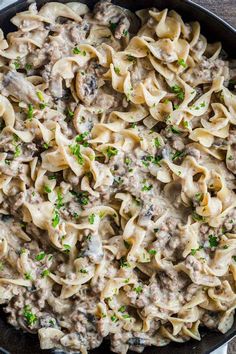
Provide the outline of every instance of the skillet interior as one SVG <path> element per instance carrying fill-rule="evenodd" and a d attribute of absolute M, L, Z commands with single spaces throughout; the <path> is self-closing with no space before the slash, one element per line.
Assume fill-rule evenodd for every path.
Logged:
<path fill-rule="evenodd" d="M 230 58 L 236 58 L 236 30 L 225 22 L 205 9 L 189 0 L 113 0 L 113 3 L 128 8 L 133 11 L 143 8 L 154 7 L 161 9 L 168 7 L 177 11 L 182 15 L 185 20 L 197 20 L 201 22 L 202 31 L 207 37 L 209 41 L 222 41 L 224 47 Z M 6 317 L 3 311 L 0 311 L 0 354 L 55 354 L 63 354 L 61 350 L 53 351 L 41 351 L 38 342 L 37 337 L 29 334 L 25 334 L 15 329 L 6 322 Z M 172 343 L 166 347 L 156 348 L 148 348 L 142 353 L 147 354 L 183 354 L 207 354 L 228 341 L 236 335 L 236 319 L 234 324 L 230 330 L 224 335 L 217 332 L 202 331 L 202 342 L 190 341 L 182 344 Z M 0 27 L 4 30 L 5 34 L 10 31 L 14 30 L 14 26 L 10 24 L 9 20 L 18 12 L 25 10 L 28 6 L 27 0 L 19 0 L 14 4 L 0 11 Z M 110 354 L 109 343 L 104 343 L 104 345 L 97 349 L 92 351 L 91 354 Z M 98 0 L 80 0 L 80 2 L 85 3 L 91 8 Z M 49 1 L 43 0 L 36 0 L 38 7 Z M 56 0 L 63 3 L 70 1 L 68 0 Z"/>

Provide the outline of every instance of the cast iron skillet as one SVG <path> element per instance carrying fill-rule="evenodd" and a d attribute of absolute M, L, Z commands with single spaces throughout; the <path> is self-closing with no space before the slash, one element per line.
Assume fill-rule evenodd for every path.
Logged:
<path fill-rule="evenodd" d="M 133 11 L 143 8 L 156 7 L 160 9 L 166 8 L 175 9 L 182 15 L 185 20 L 190 21 L 197 20 L 201 22 L 202 31 L 207 37 L 208 41 L 222 41 L 224 47 L 230 58 L 236 58 L 236 30 L 231 26 L 214 14 L 189 0 L 112 0 L 116 4 L 128 8 Z M 24 333 L 15 329 L 6 322 L 6 315 L 0 309 L 0 354 L 63 354 L 61 350 L 44 351 L 40 350 L 39 344 L 37 336 Z M 236 319 L 233 326 L 225 335 L 212 331 L 202 329 L 202 341 L 190 341 L 182 344 L 172 343 L 165 347 L 153 348 L 147 348 L 143 354 L 208 354 L 228 341 L 236 335 Z M 0 27 L 6 33 L 15 29 L 9 20 L 18 12 L 25 10 L 28 6 L 27 0 L 17 0 L 14 4 L 0 11 Z M 91 352 L 91 354 L 107 354 L 111 353 L 109 349 L 109 343 L 105 342 L 101 347 Z M 91 9 L 98 0 L 80 0 L 80 2 L 86 3 Z M 49 1 L 43 0 L 36 0 L 38 7 Z M 64 3 L 72 0 L 56 0 Z"/>

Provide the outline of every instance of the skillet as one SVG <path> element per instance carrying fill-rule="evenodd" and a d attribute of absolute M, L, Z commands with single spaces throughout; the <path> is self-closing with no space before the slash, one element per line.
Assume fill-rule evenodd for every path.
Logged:
<path fill-rule="evenodd" d="M 200 22 L 202 32 L 207 38 L 209 42 L 214 41 L 222 41 L 224 49 L 230 58 L 236 59 L 236 29 L 220 18 L 218 16 L 189 0 L 113 0 L 113 3 L 127 8 L 133 11 L 144 8 L 155 7 L 161 9 L 165 8 L 174 9 L 182 15 L 185 21 L 191 21 L 196 20 Z M 148 348 L 142 353 L 147 354 L 208 354 L 233 338 L 236 334 L 236 318 L 233 326 L 225 335 L 214 331 L 205 330 L 201 330 L 202 338 L 200 342 L 192 340 L 188 342 L 179 344 L 174 342 L 164 347 L 157 347 Z M 6 322 L 6 316 L 0 308 L 0 354 L 66 354 L 60 350 L 40 350 L 39 342 L 36 336 L 17 330 Z M 0 10 L 0 26 L 5 34 L 16 29 L 10 22 L 10 18 L 18 12 L 24 11 L 30 4 L 24 0 L 18 0 L 13 4 L 4 9 Z M 91 351 L 91 354 L 110 354 L 109 345 L 107 341 L 101 347 Z M 98 0 L 79 0 L 80 2 L 86 3 L 91 9 Z M 35 0 L 39 7 L 49 1 L 44 0 Z M 56 0 L 59 2 L 65 3 L 72 0 Z"/>

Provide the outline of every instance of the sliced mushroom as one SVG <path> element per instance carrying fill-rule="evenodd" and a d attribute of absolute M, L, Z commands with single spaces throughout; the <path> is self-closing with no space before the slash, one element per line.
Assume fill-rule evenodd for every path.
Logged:
<path fill-rule="evenodd" d="M 97 79 L 94 74 L 90 73 L 78 72 L 76 78 L 75 86 L 76 90 L 76 93 L 80 100 L 87 105 L 90 105 L 93 101 L 97 95 L 98 89 Z"/>

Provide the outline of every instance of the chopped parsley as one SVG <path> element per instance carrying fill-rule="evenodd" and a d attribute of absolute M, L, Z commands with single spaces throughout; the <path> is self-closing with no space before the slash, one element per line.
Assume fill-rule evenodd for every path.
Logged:
<path fill-rule="evenodd" d="M 89 215 L 88 219 L 90 224 L 94 224 L 95 218 L 95 214 L 93 213 Z"/>
<path fill-rule="evenodd" d="M 182 58 L 178 60 L 178 64 L 183 67 L 186 68 L 187 66 L 187 65 L 184 59 Z"/>
<path fill-rule="evenodd" d="M 195 212 L 193 212 L 192 215 L 193 220 L 196 221 L 203 221 L 201 222 L 205 221 L 205 218 L 204 217 L 200 215 Z"/>
<path fill-rule="evenodd" d="M 41 251 L 43 252 L 41 252 L 37 255 L 36 255 L 35 259 L 37 260 L 35 261 L 40 261 L 44 259 L 46 255 L 45 252 Z"/>
<path fill-rule="evenodd" d="M 80 151 L 80 145 L 76 143 L 77 144 L 71 145 L 69 145 L 70 150 L 72 154 L 76 157 L 77 161 L 80 165 L 83 165 L 84 161 L 84 160 Z"/>
<path fill-rule="evenodd" d="M 121 257 L 120 262 L 120 267 L 123 268 L 130 268 L 130 265 L 125 258 L 126 257 Z"/>
<path fill-rule="evenodd" d="M 71 190 L 70 192 L 72 195 L 76 197 L 77 202 L 81 205 L 87 205 L 89 202 L 88 193 L 86 192 L 76 192 Z"/>
<path fill-rule="evenodd" d="M 135 62 L 137 60 L 136 57 L 133 56 L 128 54 L 127 57 L 126 55 L 127 60 L 133 62 L 131 61 Z"/>
<path fill-rule="evenodd" d="M 19 157 L 20 156 L 22 152 L 20 146 L 21 145 L 17 145 L 15 148 L 14 158 L 15 157 Z"/>
<path fill-rule="evenodd" d="M 52 192 L 51 188 L 47 185 L 44 186 L 44 191 L 47 193 L 51 193 Z"/>
<path fill-rule="evenodd" d="M 133 289 L 137 294 L 141 294 L 143 291 L 143 290 L 142 286 L 138 286 Z"/>
<path fill-rule="evenodd" d="M 44 102 L 44 97 L 42 92 L 41 91 L 37 91 L 36 93 L 38 97 L 41 102 Z"/>
<path fill-rule="evenodd" d="M 37 321 L 37 317 L 36 315 L 32 313 L 30 306 L 26 305 L 28 306 L 25 306 L 23 311 L 23 315 L 26 321 L 28 326 L 35 324 Z"/>
<path fill-rule="evenodd" d="M 32 69 L 32 65 L 28 63 L 25 64 L 25 69 L 26 71 L 30 71 Z"/>
<path fill-rule="evenodd" d="M 203 248 L 203 246 L 200 246 L 196 249 L 191 249 L 191 255 L 193 255 L 193 256 L 197 254 L 195 253 Z"/>
<path fill-rule="evenodd" d="M 128 32 L 129 34 L 128 30 L 124 30 L 123 33 L 124 36 L 128 36 Z"/>
<path fill-rule="evenodd" d="M 170 127 L 170 128 L 173 133 L 176 134 L 180 134 L 180 132 L 177 127 L 173 126 Z"/>
<path fill-rule="evenodd" d="M 41 273 L 41 277 L 46 277 L 50 274 L 50 270 L 48 269 L 47 269 L 43 270 L 43 272 Z"/>
<path fill-rule="evenodd" d="M 59 209 L 64 205 L 63 201 L 63 197 L 60 190 L 59 192 L 58 190 L 56 204 L 56 208 Z"/>
<path fill-rule="evenodd" d="M 109 24 L 109 29 L 110 27 L 111 31 L 115 31 L 118 25 L 118 21 L 117 23 L 114 23 L 110 21 Z"/>
<path fill-rule="evenodd" d="M 156 255 L 157 251 L 154 249 L 150 249 L 149 251 L 148 249 L 148 253 L 151 255 Z"/>
<path fill-rule="evenodd" d="M 114 67 L 114 70 L 117 75 L 121 74 L 120 73 L 120 68 L 118 67 Z"/>
<path fill-rule="evenodd" d="M 188 129 L 189 125 L 188 121 L 183 121 L 183 125 L 186 129 L 187 127 Z"/>
<path fill-rule="evenodd" d="M 203 194 L 201 193 L 196 193 L 194 197 L 194 198 L 197 202 L 201 202 L 203 198 Z"/>
<path fill-rule="evenodd" d="M 42 145 L 45 150 L 47 150 L 49 148 L 49 144 L 45 143 Z"/>
<path fill-rule="evenodd" d="M 127 166 L 131 164 L 132 160 L 128 157 L 126 157 L 124 161 Z"/>
<path fill-rule="evenodd" d="M 20 57 L 17 57 L 15 61 L 13 62 L 13 66 L 14 65 L 16 70 L 18 70 L 20 67 L 21 66 L 20 61 Z"/>
<path fill-rule="evenodd" d="M 121 316 L 125 319 L 129 319 L 130 317 L 130 315 L 128 314 L 124 314 Z"/>
<path fill-rule="evenodd" d="M 159 148 L 161 145 L 161 144 L 158 138 L 156 138 L 155 137 L 154 142 L 155 147 Z"/>
<path fill-rule="evenodd" d="M 85 269 L 81 268 L 80 271 L 80 273 L 85 274 L 87 274 L 89 272 Z"/>
<path fill-rule="evenodd" d="M 183 157 L 185 155 L 184 151 L 176 151 L 172 156 L 172 160 L 174 161 L 178 159 Z"/>
<path fill-rule="evenodd" d="M 177 98 L 181 100 L 182 102 L 184 99 L 184 95 L 185 97 L 183 89 L 179 86 L 177 85 L 175 85 L 171 87 L 172 92 L 176 94 Z"/>
<path fill-rule="evenodd" d="M 118 310 L 118 312 L 124 313 L 126 310 L 126 306 L 121 306 Z"/>
<path fill-rule="evenodd" d="M 73 50 L 73 54 L 79 54 L 83 56 L 86 56 L 86 51 L 84 50 L 82 51 L 77 47 L 76 46 Z"/>
<path fill-rule="evenodd" d="M 30 273 L 28 272 L 24 274 L 24 278 L 27 280 L 32 280 L 32 277 Z"/>
<path fill-rule="evenodd" d="M 88 136 L 89 132 L 85 132 L 77 136 L 76 137 L 75 139 L 77 143 L 81 143 L 84 147 L 88 147 L 89 145 L 89 144 L 85 139 L 86 136 Z"/>
<path fill-rule="evenodd" d="M 72 111 L 68 108 L 66 109 L 66 113 L 71 119 L 74 115 L 74 112 Z"/>
<path fill-rule="evenodd" d="M 117 316 L 116 315 L 112 315 L 111 318 L 112 322 L 117 322 L 118 320 Z"/>
<path fill-rule="evenodd" d="M 65 253 L 69 253 L 71 249 L 71 246 L 67 244 L 63 244 L 64 251 Z"/>
<path fill-rule="evenodd" d="M 219 243 L 219 242 L 216 236 L 212 235 L 209 235 L 208 239 L 209 237 L 209 243 L 211 248 L 213 247 L 217 247 Z"/>
<path fill-rule="evenodd" d="M 106 153 L 109 158 L 118 154 L 118 150 L 114 147 L 109 146 L 106 151 Z"/>
<path fill-rule="evenodd" d="M 30 120 L 32 120 L 34 112 L 34 109 L 32 104 L 30 104 L 28 105 L 27 118 Z"/>
<path fill-rule="evenodd" d="M 60 218 L 59 214 L 57 210 L 54 210 L 52 221 L 52 225 L 55 229 L 56 227 L 59 223 L 60 222 Z"/>
<path fill-rule="evenodd" d="M 146 184 L 142 187 L 141 191 L 149 191 L 154 187 L 151 185 L 146 185 Z"/>
<path fill-rule="evenodd" d="M 233 259 L 236 263 L 236 256 L 232 256 Z"/>

